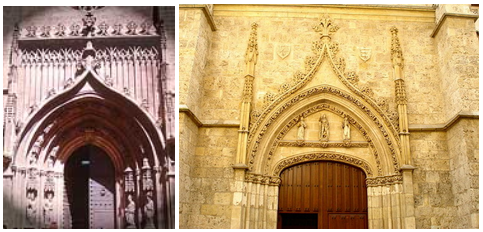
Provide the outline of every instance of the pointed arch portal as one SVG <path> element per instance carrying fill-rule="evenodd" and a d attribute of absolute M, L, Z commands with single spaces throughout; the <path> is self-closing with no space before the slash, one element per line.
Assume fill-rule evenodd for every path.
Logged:
<path fill-rule="evenodd" d="M 158 228 L 166 226 L 167 216 L 168 185 L 167 174 L 168 158 L 165 153 L 165 140 L 149 115 L 130 99 L 115 91 L 100 81 L 96 73 L 87 69 L 70 88 L 44 103 L 38 111 L 31 115 L 20 135 L 18 150 L 13 162 L 14 180 L 14 195 L 25 195 L 30 201 L 20 203 L 19 208 L 32 208 L 31 213 L 27 210 L 18 223 L 28 228 Z M 34 214 L 33 208 L 45 205 L 52 216 L 41 214 Z"/>
<path fill-rule="evenodd" d="M 414 204 L 412 204 L 412 169 L 406 165 L 408 161 L 407 153 L 404 153 L 397 120 L 384 111 L 378 101 L 374 99 L 370 88 L 360 88 L 352 71 L 352 77 L 346 72 L 344 59 L 337 56 L 340 45 L 332 41 L 331 35 L 339 29 L 328 16 L 324 16 L 313 29 L 322 36 L 312 44 L 313 56 L 308 56 L 305 62 L 305 70 L 295 73 L 294 78 L 280 86 L 278 94 L 267 93 L 262 107 L 247 114 L 251 107 L 254 73 L 249 73 L 245 82 L 237 159 L 238 163 L 234 165 L 236 186 L 240 186 L 235 194 L 233 215 L 237 219 L 231 228 L 414 228 Z M 333 72 L 324 69 L 321 73 L 332 76 L 324 78 L 317 74 L 323 62 L 327 63 Z M 323 83 L 310 83 L 315 77 Z M 257 40 L 252 36 L 257 34 L 252 32 L 250 42 Z M 357 201 L 357 207 L 349 204 Z"/>

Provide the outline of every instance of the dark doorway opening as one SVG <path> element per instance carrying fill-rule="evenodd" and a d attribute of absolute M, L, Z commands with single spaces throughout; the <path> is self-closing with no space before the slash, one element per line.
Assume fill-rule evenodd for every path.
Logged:
<path fill-rule="evenodd" d="M 95 228 L 100 229 L 115 228 L 115 176 L 113 164 L 107 154 L 101 149 L 92 145 L 86 145 L 78 149 L 73 153 L 65 164 L 64 173 L 65 192 L 64 199 L 64 223 L 68 223 L 65 228 Z"/>
<path fill-rule="evenodd" d="M 279 215 L 282 216 L 278 219 L 281 220 L 281 229 L 318 229 L 318 214 L 309 214 L 299 213 L 301 214 L 296 213 L 290 214 L 292 213 L 283 213 Z"/>

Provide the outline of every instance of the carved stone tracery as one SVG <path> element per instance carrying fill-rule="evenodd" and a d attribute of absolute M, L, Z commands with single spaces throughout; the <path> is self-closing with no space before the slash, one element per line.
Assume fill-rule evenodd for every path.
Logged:
<path fill-rule="evenodd" d="M 352 91 L 372 107 L 382 118 L 394 136 L 394 138 L 399 145 L 400 143 L 397 131 L 395 121 L 388 118 L 390 114 L 380 109 L 377 103 L 373 100 L 374 94 L 368 85 L 360 89 L 357 85 L 358 79 L 354 72 L 349 72 L 350 75 L 345 74 L 345 62 L 343 58 L 336 58 L 335 54 L 338 52 L 338 44 L 330 41 L 332 35 L 339 29 L 328 16 L 324 16 L 317 25 L 313 27 L 315 31 L 320 33 L 321 38 L 313 43 L 312 49 L 316 56 L 309 56 L 305 61 L 305 72 L 297 71 L 294 76 L 294 83 L 286 83 L 279 89 L 284 91 L 276 95 L 270 92 L 265 95 L 262 109 L 257 111 L 260 117 L 252 118 L 250 129 L 251 132 L 248 139 L 249 145 L 258 133 L 253 133 L 261 126 L 264 119 L 273 110 L 285 99 L 308 83 L 317 71 L 324 57 L 328 58 L 333 69 L 339 79 Z"/>

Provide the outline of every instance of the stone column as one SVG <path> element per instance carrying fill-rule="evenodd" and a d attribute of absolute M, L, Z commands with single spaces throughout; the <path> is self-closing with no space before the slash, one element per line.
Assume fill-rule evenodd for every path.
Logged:
<path fill-rule="evenodd" d="M 154 166 L 153 168 L 155 181 L 156 185 L 156 193 L 155 195 L 157 200 L 156 201 L 157 205 L 156 210 L 157 208 L 157 223 L 158 229 L 165 228 L 167 228 L 166 221 L 165 207 L 166 195 L 165 189 L 163 185 L 166 184 L 165 178 L 163 178 L 163 168 L 160 166 Z"/>

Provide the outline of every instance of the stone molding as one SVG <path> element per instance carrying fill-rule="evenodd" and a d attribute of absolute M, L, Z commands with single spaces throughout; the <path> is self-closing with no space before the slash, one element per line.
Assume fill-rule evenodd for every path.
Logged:
<path fill-rule="evenodd" d="M 241 125 L 239 121 L 232 120 L 234 121 L 228 120 L 205 120 L 201 121 L 191 110 L 187 105 L 179 105 L 179 111 L 180 113 L 184 113 L 199 127 L 220 127 L 237 128 Z"/>
<path fill-rule="evenodd" d="M 312 152 L 314 153 L 303 154 L 290 157 L 282 160 L 278 162 L 272 172 L 272 176 L 280 176 L 280 173 L 285 169 L 291 166 L 307 162 L 314 161 L 333 161 L 346 163 L 357 167 L 362 169 L 366 174 L 368 178 L 374 174 L 368 163 L 363 160 L 349 155 L 332 152 Z"/>
<path fill-rule="evenodd" d="M 279 185 L 281 182 L 281 180 L 279 176 L 275 176 L 263 175 L 260 174 L 247 172 L 246 174 L 245 172 L 245 182 L 250 182 L 255 184 L 259 184 L 275 186 L 279 186 Z"/>
<path fill-rule="evenodd" d="M 423 124 L 415 124 L 409 125 L 409 131 L 415 132 L 422 131 L 446 131 L 461 120 L 464 119 L 474 119 L 479 120 L 479 112 L 471 112 L 461 111 L 450 119 L 445 123 L 441 124 L 429 124 L 431 125 Z"/>
<path fill-rule="evenodd" d="M 216 24 L 213 17 L 213 5 L 210 9 L 209 4 L 179 4 L 179 8 L 197 8 L 202 10 L 209 24 L 212 31 L 216 31 L 217 29 Z"/>
<path fill-rule="evenodd" d="M 403 179 L 402 175 L 390 175 L 392 176 L 373 177 L 369 177 L 366 179 L 366 183 L 368 187 L 382 186 L 387 185 L 397 184 L 402 183 Z"/>
<path fill-rule="evenodd" d="M 446 20 L 447 18 L 452 17 L 456 17 L 473 19 L 475 22 L 478 18 L 479 20 L 479 15 L 473 14 L 452 13 L 451 13 L 444 13 L 433 31 L 430 36 L 433 38 L 437 35 L 442 25 Z"/>
<path fill-rule="evenodd" d="M 333 141 L 331 142 L 309 141 L 293 141 L 283 140 L 278 143 L 278 146 L 283 147 L 312 147 L 327 148 L 331 147 L 344 148 L 365 148 L 369 146 L 369 142 L 352 142 L 354 141 L 346 142 L 337 142 Z"/>

